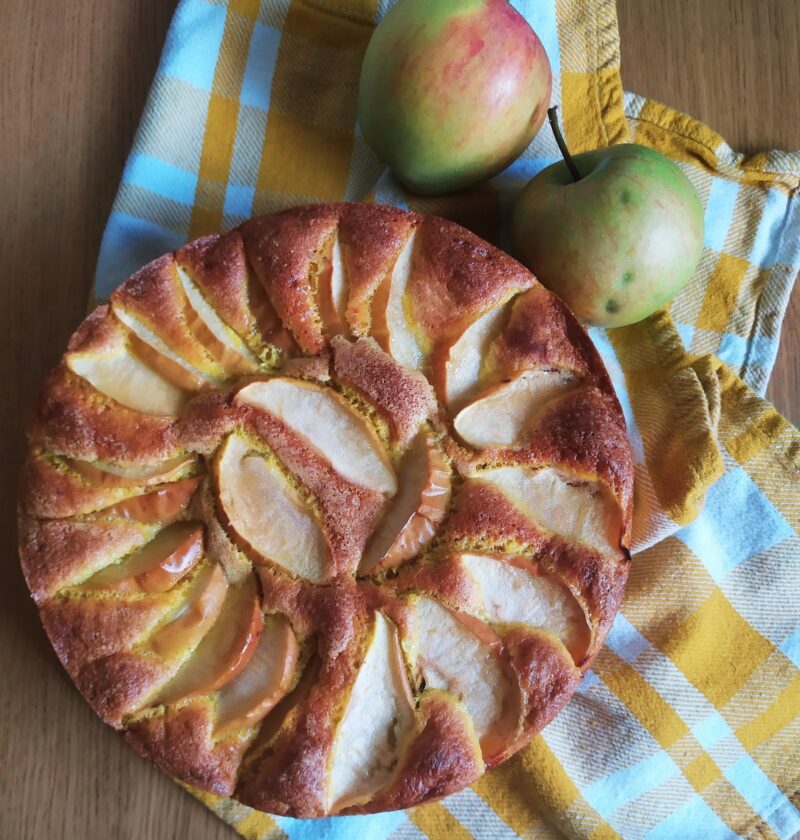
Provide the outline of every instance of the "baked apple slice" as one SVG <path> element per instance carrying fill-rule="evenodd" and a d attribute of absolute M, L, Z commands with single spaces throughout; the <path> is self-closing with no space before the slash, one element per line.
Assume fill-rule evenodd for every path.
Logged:
<path fill-rule="evenodd" d="M 83 461 L 69 458 L 65 459 L 68 466 L 92 484 L 100 487 L 113 488 L 148 486 L 173 481 L 182 475 L 196 460 L 195 456 L 190 454 L 182 454 L 156 465 L 123 467 L 108 463 Z"/>
<path fill-rule="evenodd" d="M 220 513 L 242 548 L 257 561 L 270 562 L 296 575 L 318 583 L 326 579 L 329 553 L 327 543 L 318 523 L 306 504 L 275 463 L 249 447 L 243 438 L 233 433 L 226 441 L 215 458 L 213 470 Z"/>
<path fill-rule="evenodd" d="M 218 618 L 170 683 L 159 694 L 156 703 L 170 704 L 182 699 L 209 694 L 229 682 L 247 666 L 256 649 L 263 626 L 263 620 L 255 576 L 251 574 L 241 585 L 228 587 Z"/>
<path fill-rule="evenodd" d="M 269 615 L 264 620 L 264 626 L 253 654 L 246 666 L 237 676 L 222 687 L 217 698 L 217 716 L 214 733 L 218 739 L 239 731 L 254 726 L 268 714 L 289 691 L 294 680 L 298 663 L 299 649 L 297 640 L 287 619 L 279 615 Z"/>
<path fill-rule="evenodd" d="M 315 383 L 276 376 L 269 380 L 249 383 L 236 394 L 235 401 L 267 411 L 303 437 L 326 458 L 335 470 L 348 480 L 391 497 L 397 492 L 397 479 L 378 436 L 365 420 L 336 392 Z"/>
<path fill-rule="evenodd" d="M 165 485 L 157 489 L 141 495 L 131 497 L 102 510 L 99 514 L 134 520 L 145 523 L 166 523 L 173 520 L 185 510 L 203 478 L 199 476 L 185 479 Z"/>
<path fill-rule="evenodd" d="M 200 342 L 217 361 L 227 374 L 232 376 L 256 373 L 260 370 L 259 361 L 242 340 L 220 317 L 212 306 L 208 303 L 200 290 L 181 267 L 176 267 L 178 277 L 189 304 L 185 311 L 188 327 Z"/>
<path fill-rule="evenodd" d="M 415 233 L 412 233 L 400 252 L 391 273 L 384 279 L 374 295 L 371 307 L 371 334 L 382 348 L 402 365 L 417 370 L 422 369 L 424 362 L 424 353 L 417 336 L 409 322 L 407 311 L 407 290 L 412 270 Z"/>
<path fill-rule="evenodd" d="M 486 760 L 500 753 L 516 735 L 520 719 L 519 690 L 507 673 L 498 655 L 501 641 L 489 626 L 468 615 L 452 612 L 433 599 L 417 595 L 411 599 L 414 618 L 414 649 L 416 653 L 416 665 L 425 681 L 426 686 L 446 691 L 461 701 L 469 714 Z"/>
<path fill-rule="evenodd" d="M 348 289 L 340 242 L 338 236 L 334 239 L 329 258 L 326 259 L 318 278 L 318 303 L 320 315 L 328 337 L 348 333 L 346 315 Z"/>
<path fill-rule="evenodd" d="M 461 408 L 475 393 L 480 384 L 483 360 L 490 343 L 499 332 L 508 310 L 508 306 L 500 306 L 488 311 L 475 320 L 452 344 L 437 347 L 433 360 L 432 371 L 434 384 L 439 396 L 451 413 Z"/>
<path fill-rule="evenodd" d="M 444 516 L 450 496 L 451 484 L 450 470 L 430 435 L 423 432 L 417 436 L 398 467 L 398 493 L 390 503 L 388 509 L 367 546 L 359 566 L 360 575 L 389 569 L 414 556 L 431 540 Z"/>
<path fill-rule="evenodd" d="M 163 416 L 176 415 L 181 412 L 189 398 L 188 389 L 181 388 L 149 366 L 132 351 L 129 342 L 120 343 L 108 352 L 80 351 L 67 353 L 65 359 L 67 366 L 76 374 L 86 380 L 98 391 L 124 406 L 144 413 Z"/>
<path fill-rule="evenodd" d="M 550 468 L 530 469 L 513 466 L 507 466 L 478 472 L 475 477 L 492 483 L 524 514 L 547 530 L 569 539 L 577 540 L 606 555 L 617 557 L 621 554 L 621 543 L 623 524 L 620 508 L 608 489 L 600 481 L 586 480 Z"/>
<path fill-rule="evenodd" d="M 519 623 L 543 629 L 560 639 L 577 663 L 583 658 L 589 646 L 589 627 L 584 613 L 578 602 L 565 585 L 540 573 L 535 564 L 526 558 L 465 553 L 459 556 L 458 562 L 475 583 L 474 596 L 464 608 L 488 623 Z"/>
<path fill-rule="evenodd" d="M 202 525 L 195 522 L 178 522 L 163 529 L 149 542 L 118 563 L 105 567 L 83 584 L 83 589 L 112 589 L 122 592 L 140 592 L 155 593 L 168 591 L 192 569 L 203 555 L 204 542 Z"/>
<path fill-rule="evenodd" d="M 211 564 L 200 570 L 187 596 L 171 619 L 151 637 L 146 646 L 149 651 L 164 659 L 171 659 L 191 648 L 195 647 L 216 622 L 223 605 L 228 587 L 223 571 L 219 565 Z"/>
<path fill-rule="evenodd" d="M 115 315 L 141 342 L 154 350 L 173 365 L 207 385 L 217 385 L 226 378 L 224 370 L 192 332 L 187 324 L 191 311 L 177 272 L 174 258 L 169 254 L 148 264 L 112 293 L 110 303 Z"/>
<path fill-rule="evenodd" d="M 147 365 L 176 386 L 188 392 L 195 392 L 205 389 L 213 383 L 206 379 L 191 368 L 178 361 L 178 357 L 170 351 L 157 337 L 153 337 L 153 341 L 157 342 L 158 346 L 166 349 L 167 353 L 162 352 L 135 332 L 131 331 L 130 336 L 130 343 L 133 353 Z"/>
<path fill-rule="evenodd" d="M 454 419 L 455 430 L 465 442 L 478 449 L 495 446 L 510 446 L 521 442 L 527 429 L 531 429 L 531 421 L 544 405 L 572 389 L 576 381 L 572 374 L 556 371 L 539 370 L 523 372 L 512 380 L 493 387 L 463 408 Z"/>
<path fill-rule="evenodd" d="M 197 390 L 222 384 L 221 377 L 193 366 L 177 353 L 158 335 L 136 316 L 117 304 L 114 308 L 114 313 L 130 332 L 134 352 L 164 377 L 173 380 L 176 384 L 189 390 Z M 198 343 L 198 348 L 203 347 Z"/>
<path fill-rule="evenodd" d="M 339 810 L 369 799 L 392 780 L 404 748 L 413 732 L 414 703 L 396 627 L 381 612 L 375 612 L 365 655 L 354 681 L 344 713 L 338 725 L 328 766 L 328 810 Z"/>

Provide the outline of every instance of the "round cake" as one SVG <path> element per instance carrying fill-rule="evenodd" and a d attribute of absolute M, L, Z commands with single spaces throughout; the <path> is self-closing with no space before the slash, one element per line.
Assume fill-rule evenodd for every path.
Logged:
<path fill-rule="evenodd" d="M 599 356 L 569 309 L 515 260 L 454 223 L 379 205 L 316 205 L 253 219 L 232 231 L 199 239 L 139 270 L 81 324 L 43 388 L 31 420 L 20 498 L 21 565 L 55 651 L 87 702 L 141 753 L 186 784 L 234 798 L 259 810 L 300 817 L 393 810 L 428 802 L 466 787 L 528 742 L 566 703 L 603 642 L 619 605 L 628 571 L 633 471 L 623 415 Z"/>

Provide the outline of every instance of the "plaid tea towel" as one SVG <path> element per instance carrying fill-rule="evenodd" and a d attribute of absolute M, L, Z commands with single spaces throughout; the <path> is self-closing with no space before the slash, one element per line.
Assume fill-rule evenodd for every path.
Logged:
<path fill-rule="evenodd" d="M 532 744 L 467 791 L 408 812 L 307 822 L 258 814 L 235 802 L 192 791 L 245 838 L 554 838 L 790 838 L 800 830 L 800 434 L 761 399 L 776 355 L 781 322 L 800 261 L 800 154 L 772 153 L 744 159 L 711 130 L 682 114 L 622 91 L 614 0 L 513 0 L 544 42 L 554 70 L 553 102 L 560 105 L 567 140 L 575 152 L 631 139 L 654 147 L 677 160 L 698 189 L 705 206 L 705 250 L 695 276 L 669 308 L 630 328 L 592 331 L 624 406 L 636 460 L 635 554 L 626 599 L 605 647 L 571 703 Z M 456 196 L 422 199 L 406 195 L 363 142 L 356 125 L 356 94 L 361 59 L 374 25 L 391 3 L 379 0 L 180 0 L 103 240 L 93 297 L 99 301 L 138 266 L 196 236 L 237 224 L 249 216 L 315 200 L 373 200 L 445 215 L 503 246 L 503 216 L 524 182 L 559 156 L 548 130 L 542 131 L 522 157 L 492 181 Z"/>

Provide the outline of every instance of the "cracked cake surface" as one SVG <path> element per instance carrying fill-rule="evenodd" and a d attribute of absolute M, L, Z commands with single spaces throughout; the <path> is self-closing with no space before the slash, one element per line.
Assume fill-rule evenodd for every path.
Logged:
<path fill-rule="evenodd" d="M 633 471 L 623 415 L 599 356 L 572 312 L 515 260 L 452 222 L 377 205 L 328 204 L 298 208 L 248 221 L 237 229 L 200 239 L 141 268 L 81 323 L 42 389 L 30 421 L 19 503 L 21 566 L 51 643 L 74 683 L 98 714 L 142 754 L 182 781 L 272 813 L 303 817 L 376 812 L 413 806 L 459 791 L 523 746 L 564 706 L 605 639 L 622 597 L 629 561 Z"/>

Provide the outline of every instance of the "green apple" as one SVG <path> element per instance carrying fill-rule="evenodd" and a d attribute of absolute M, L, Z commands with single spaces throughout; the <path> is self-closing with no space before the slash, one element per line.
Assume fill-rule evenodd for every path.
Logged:
<path fill-rule="evenodd" d="M 553 113 L 550 118 L 566 159 L 543 170 L 527 184 L 512 210 L 511 239 L 515 253 L 546 287 L 560 296 L 581 319 L 589 323 L 610 326 L 621 326 L 638 322 L 666 304 L 688 282 L 700 258 L 704 237 L 703 208 L 695 189 L 675 163 L 650 148 L 634 144 L 623 144 L 571 156 L 564 146 Z"/>
<path fill-rule="evenodd" d="M 458 190 L 493 176 L 521 154 L 543 123 L 551 92 L 551 67 L 542 44 L 528 22 L 505 0 L 399 0 L 378 25 L 366 50 L 360 80 L 358 110 L 361 129 L 366 141 L 402 182 L 419 194 L 434 194 Z"/>

